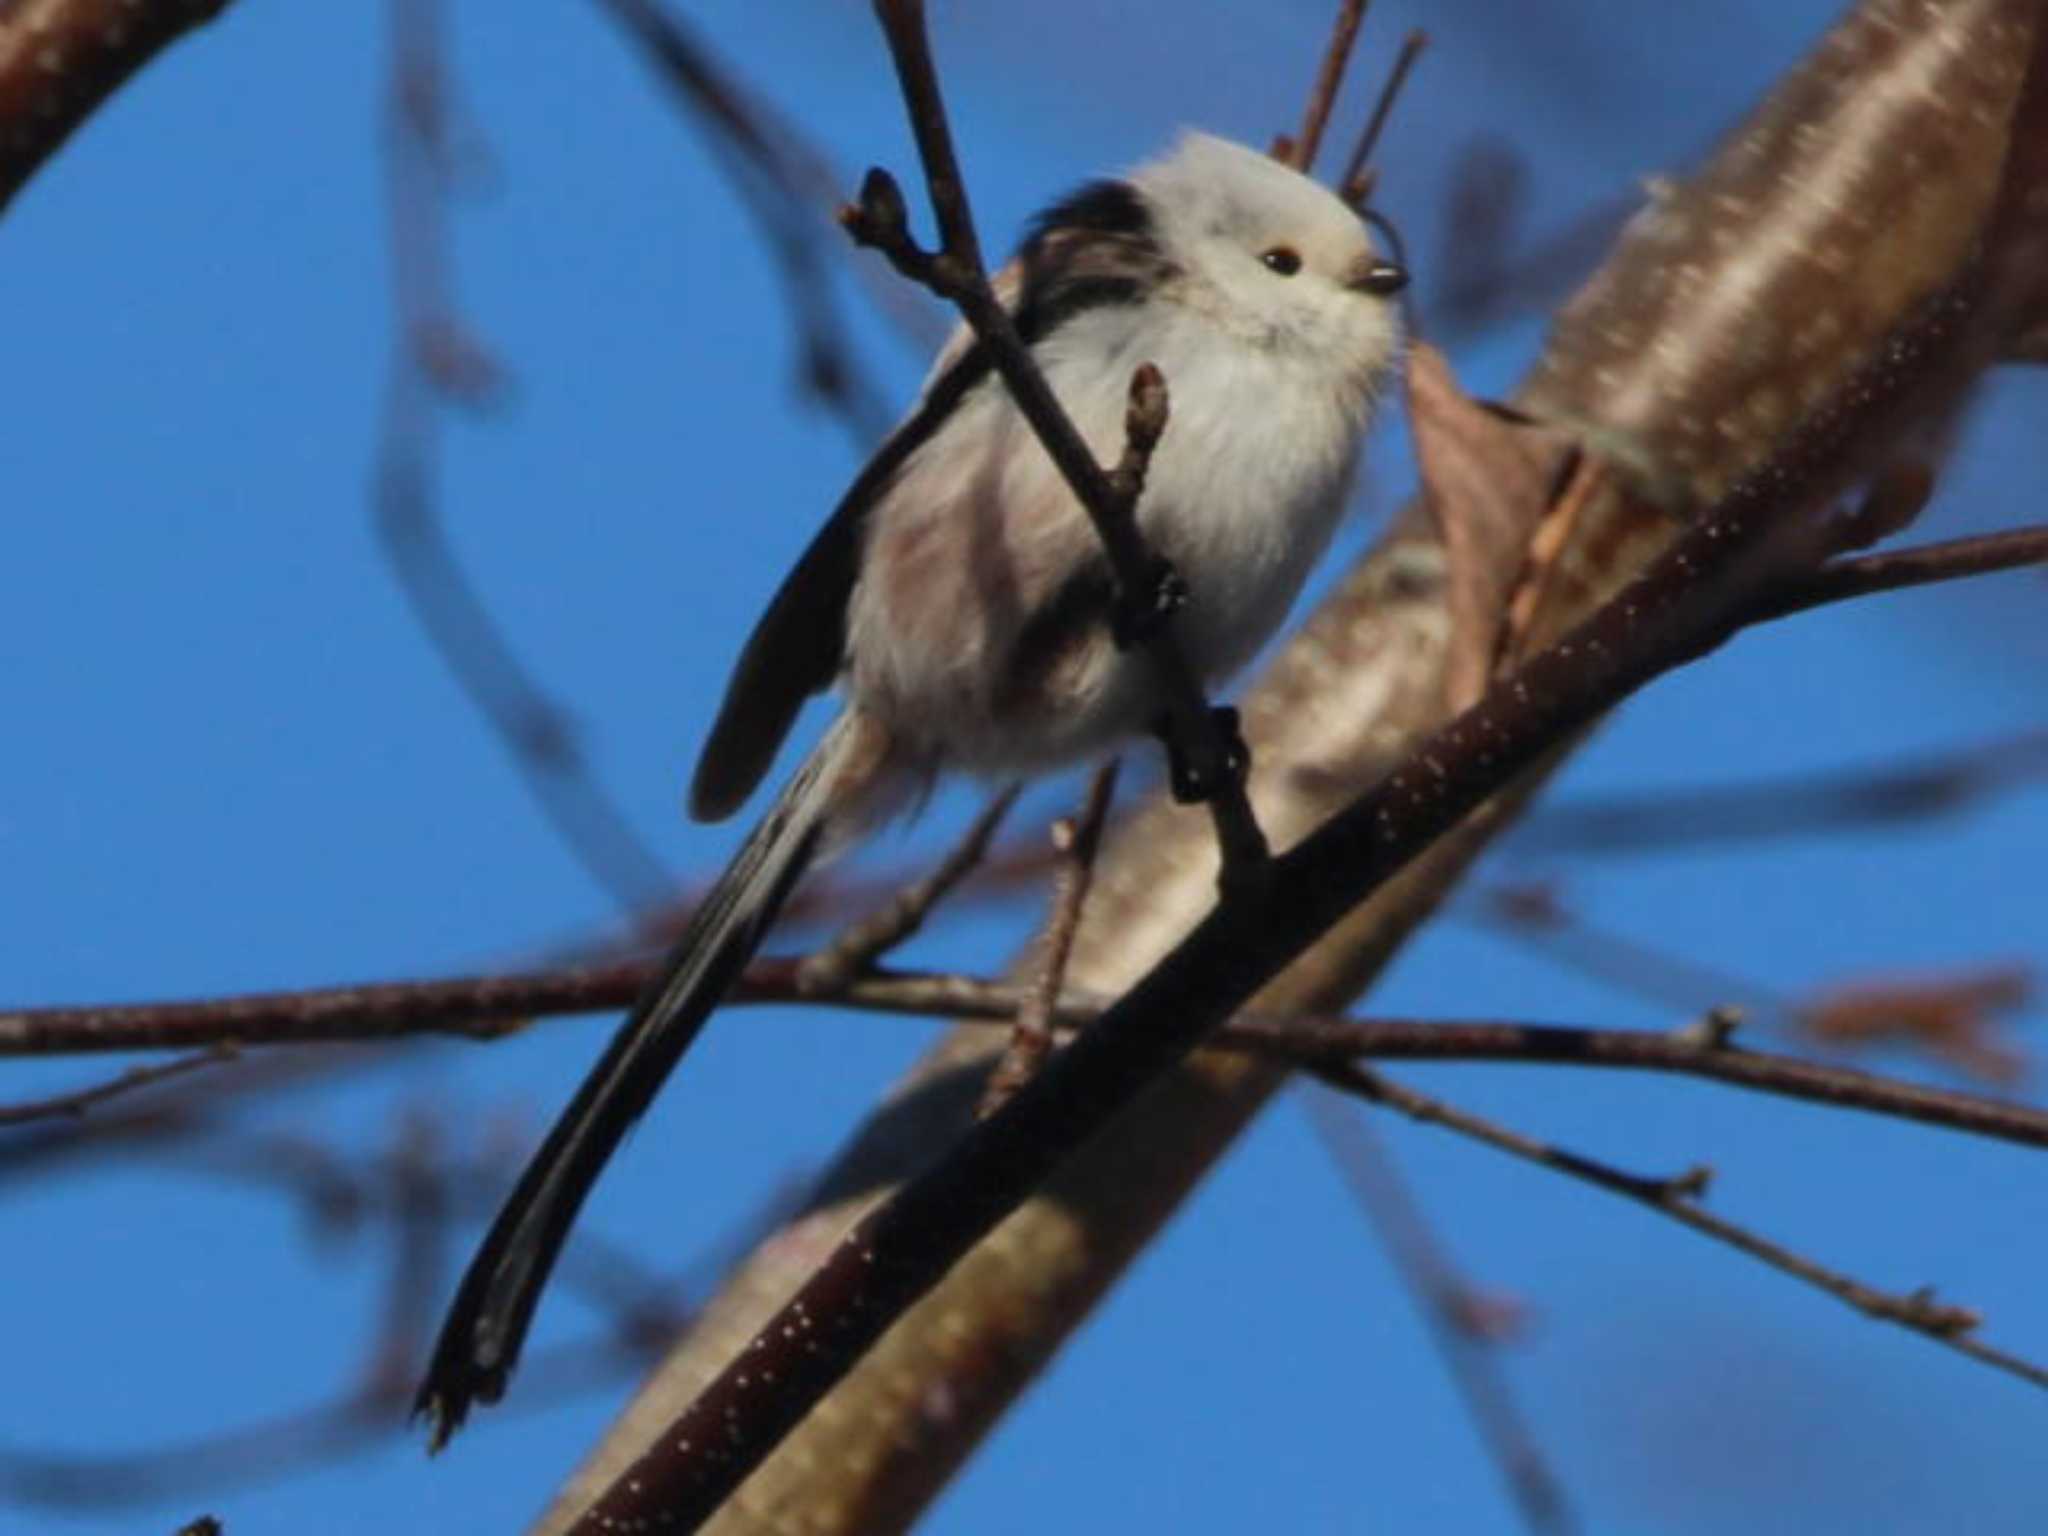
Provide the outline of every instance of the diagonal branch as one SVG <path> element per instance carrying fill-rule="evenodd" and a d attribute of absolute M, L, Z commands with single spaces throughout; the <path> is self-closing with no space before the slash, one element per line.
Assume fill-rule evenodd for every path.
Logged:
<path fill-rule="evenodd" d="M 1272 147 L 1273 156 L 1306 174 L 1313 169 L 1363 21 L 1369 0 L 1340 0 L 1332 28 L 1305 106 L 1301 128 L 1294 137 L 1280 136 Z"/>
<path fill-rule="evenodd" d="M 2003 315 L 1977 272 L 1922 307 L 1768 465 L 1744 479 L 1617 599 L 1424 742 L 1396 772 L 1275 863 L 1272 881 L 1257 900 L 1232 893 L 1168 956 L 1000 1111 L 968 1134 L 951 1155 L 857 1224 L 787 1304 L 580 1523 L 594 1531 L 659 1512 L 684 1529 L 703 1522 L 894 1321 L 1080 1145 L 1315 939 L 1488 800 L 1629 694 L 1671 669 L 1712 651 L 1744 624 L 1743 599 L 1787 569 L 1826 552 L 1824 524 L 1813 519 L 1876 435 L 1890 433 L 1983 364 Z"/>
<path fill-rule="evenodd" d="M 1499 1150 L 1622 1196 L 1815 1288 L 1877 1320 L 1893 1323 L 2039 1388 L 2048 1389 L 2048 1369 L 1971 1337 L 1983 1319 L 1970 1309 L 1940 1302 L 1927 1287 L 1902 1294 L 1882 1290 L 1702 1208 L 1699 1202 L 1712 1176 L 1703 1166 L 1673 1178 L 1646 1178 L 1556 1147 L 1359 1069 L 1337 1066 L 1317 1073 L 1322 1082 L 1373 1102 L 1385 1104 L 1421 1122 L 1436 1124 Z"/>
<path fill-rule="evenodd" d="M 238 1051 L 232 1042 L 222 1041 L 163 1063 L 129 1069 L 111 1079 L 88 1087 L 37 1100 L 15 1104 L 0 1105 L 0 1127 L 17 1126 L 43 1120 L 83 1117 L 104 1102 L 235 1059 Z"/>

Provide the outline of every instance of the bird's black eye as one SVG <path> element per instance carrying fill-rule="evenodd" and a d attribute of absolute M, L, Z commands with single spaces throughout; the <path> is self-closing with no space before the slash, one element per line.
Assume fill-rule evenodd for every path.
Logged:
<path fill-rule="evenodd" d="M 1291 276 L 1299 272 L 1302 266 L 1302 259 L 1299 253 L 1291 247 L 1282 245 L 1274 247 L 1262 253 L 1260 260 L 1268 269 L 1281 276 Z"/>

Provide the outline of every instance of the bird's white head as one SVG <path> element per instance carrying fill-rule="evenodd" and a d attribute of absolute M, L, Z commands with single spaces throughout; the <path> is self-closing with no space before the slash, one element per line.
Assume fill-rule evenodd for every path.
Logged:
<path fill-rule="evenodd" d="M 1149 212 L 1152 237 L 1171 276 L 1159 295 L 1196 308 L 1249 345 L 1297 354 L 1355 379 L 1368 394 L 1390 365 L 1399 346 L 1400 324 L 1395 298 L 1407 276 L 1377 251 L 1361 218 L 1327 187 L 1255 150 L 1212 135 L 1189 131 L 1166 155 L 1131 172 L 1128 179 Z"/>

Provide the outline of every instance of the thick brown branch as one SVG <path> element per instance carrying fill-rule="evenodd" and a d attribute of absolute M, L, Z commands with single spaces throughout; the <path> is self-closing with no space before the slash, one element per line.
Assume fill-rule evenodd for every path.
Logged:
<path fill-rule="evenodd" d="M 0 211 L 4 209 L 35 172 L 106 99 L 161 50 L 189 30 L 220 15 L 230 0 L 20 0 L 0 8 Z"/>

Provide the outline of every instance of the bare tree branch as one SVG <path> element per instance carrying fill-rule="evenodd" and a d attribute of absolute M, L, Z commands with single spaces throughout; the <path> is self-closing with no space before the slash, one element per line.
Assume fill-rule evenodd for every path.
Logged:
<path fill-rule="evenodd" d="M 1039 1067 L 1052 1048 L 1056 1016 L 1099 845 L 1118 776 L 1120 758 L 1112 757 L 1092 775 L 1079 816 L 1057 820 L 1051 828 L 1051 841 L 1062 859 L 1055 879 L 1052 911 L 1038 955 L 1039 970 L 1013 1020 L 1010 1041 L 989 1078 L 976 1114 L 984 1117 L 998 1109 Z"/>
<path fill-rule="evenodd" d="M 823 948 L 802 960 L 798 972 L 798 984 L 821 996 L 837 992 L 920 931 L 934 909 L 982 864 L 994 835 L 1016 801 L 1021 787 L 1013 784 L 994 795 L 951 850 L 931 872 L 904 886 L 875 910 L 847 926 Z"/>
<path fill-rule="evenodd" d="M 85 119 L 164 47 L 223 12 L 230 0 L 18 0 L 0 8 L 0 212 Z"/>
<path fill-rule="evenodd" d="M 1832 1296 L 1872 1318 L 1893 1323 L 2039 1388 L 2048 1389 L 2048 1369 L 1971 1337 L 1983 1319 L 1972 1310 L 1938 1301 L 1928 1287 L 1904 1294 L 1881 1290 L 1703 1209 L 1698 1203 L 1710 1180 L 1710 1171 L 1701 1166 L 1675 1178 L 1645 1178 L 1552 1146 L 1361 1069 L 1336 1066 L 1316 1074 L 1324 1081 L 1374 1102 L 1386 1104 L 1419 1121 L 1440 1125 L 1484 1144 L 1627 1198 Z"/>
<path fill-rule="evenodd" d="M 1364 18 L 1368 0 L 1339 0 L 1329 39 L 1308 96 L 1300 130 L 1294 137 L 1280 136 L 1272 146 L 1272 155 L 1306 174 L 1312 171 Z"/>
<path fill-rule="evenodd" d="M 1889 1115 L 2023 1145 L 2048 1148 L 2048 1110 L 1882 1077 L 1842 1066 L 1704 1043 L 1689 1034 L 1508 1022 L 1272 1015 L 1254 1011 L 1219 1027 L 1209 1045 L 1302 1068 L 1354 1058 L 1519 1063 L 1659 1072 L 1694 1077 L 1829 1106 Z M 428 1033 L 489 1040 L 513 1032 L 506 1020 L 617 1010 L 643 988 L 655 962 L 650 959 L 592 968 L 244 996 L 187 1003 L 25 1010 L 0 1015 L 0 1056 L 70 1054 L 239 1044 L 247 1047 L 390 1039 Z M 919 1017 L 958 1017 L 1006 1027 L 1027 999 L 1026 987 L 962 976 L 877 969 L 855 976 L 838 993 L 822 994 L 804 979 L 805 959 L 757 959 L 734 990 L 734 1004 L 804 1005 Z M 1068 993 L 1056 1017 L 1063 1029 L 1083 1028 L 1101 1015 L 1101 1004 Z"/>
<path fill-rule="evenodd" d="M 2015 570 L 2048 563 L 2048 527 L 2034 527 L 1872 554 L 1836 561 L 1789 586 L 1760 617 L 1775 618 L 1798 614 L 1846 598 L 1901 590 L 1968 576 Z"/>
<path fill-rule="evenodd" d="M 1371 159 L 1404 85 L 1428 43 L 1427 34 L 1418 28 L 1407 34 L 1370 115 L 1336 183 L 1341 196 L 1356 207 L 1362 208 L 1372 194 L 1375 176 Z"/>
<path fill-rule="evenodd" d="M 165 1063 L 128 1069 L 109 1081 L 62 1094 L 12 1105 L 0 1105 L 0 1127 L 17 1126 L 43 1120 L 81 1117 L 106 1101 L 237 1058 L 237 1048 L 230 1042 L 222 1042 Z"/>

